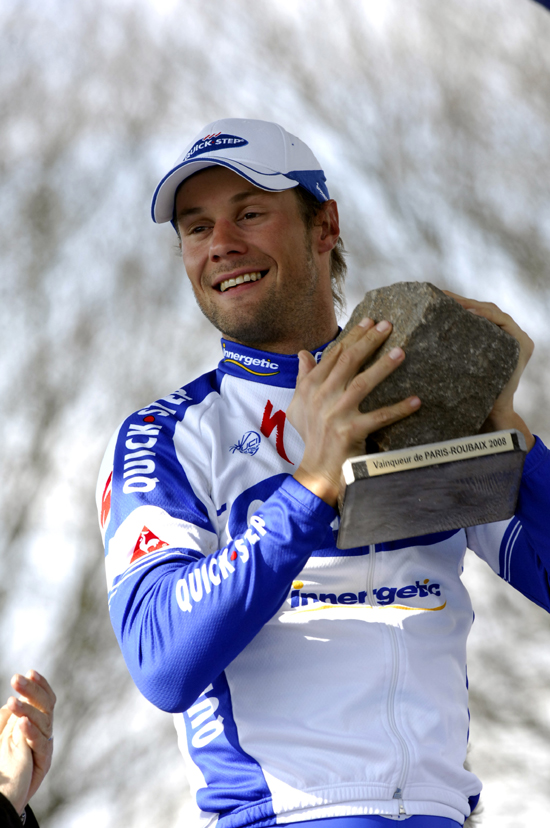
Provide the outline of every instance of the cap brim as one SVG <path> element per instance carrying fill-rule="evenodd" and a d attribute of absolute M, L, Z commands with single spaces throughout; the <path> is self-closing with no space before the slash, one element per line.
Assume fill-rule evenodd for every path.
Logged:
<path fill-rule="evenodd" d="M 175 193 L 182 182 L 195 173 L 206 168 L 217 165 L 227 167 L 259 188 L 267 191 L 280 192 L 298 186 L 298 181 L 291 180 L 282 174 L 272 171 L 267 168 L 259 169 L 257 164 L 253 167 L 245 163 L 217 156 L 215 159 L 207 158 L 185 162 L 173 168 L 159 183 L 153 197 L 151 210 L 153 221 L 160 223 L 171 221 L 173 217 Z"/>

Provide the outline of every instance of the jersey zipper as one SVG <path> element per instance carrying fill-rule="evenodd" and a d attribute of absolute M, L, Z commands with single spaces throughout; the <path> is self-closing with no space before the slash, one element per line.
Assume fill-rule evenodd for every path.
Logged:
<path fill-rule="evenodd" d="M 388 721 L 393 732 L 401 748 L 402 760 L 402 767 L 398 785 L 395 790 L 392 798 L 399 801 L 399 815 L 406 815 L 406 811 L 404 806 L 402 792 L 408 775 L 410 764 L 410 753 L 405 739 L 399 730 L 395 718 L 395 697 L 397 686 L 399 671 L 399 654 L 397 638 L 395 630 L 392 626 L 387 627 L 389 632 L 392 649 L 392 675 L 387 704 Z"/>
<path fill-rule="evenodd" d="M 367 560 L 366 587 L 367 598 L 370 606 L 375 607 L 374 598 L 374 593 L 373 589 L 376 560 L 376 549 L 375 544 L 369 544 L 369 554 Z"/>
<path fill-rule="evenodd" d="M 396 738 L 401 749 L 402 759 L 402 768 L 399 783 L 393 795 L 393 799 L 399 800 L 399 815 L 407 815 L 403 802 L 402 793 L 409 770 L 410 762 L 410 755 L 408 747 L 404 738 L 398 729 L 395 718 L 395 700 L 399 671 L 399 653 L 396 632 L 392 626 L 386 626 L 390 636 L 392 655 L 392 674 L 387 703 L 387 714 L 390 727 Z M 369 603 L 371 607 L 375 607 L 374 579 L 376 564 L 376 544 L 370 544 L 369 549 L 366 578 L 366 590 Z"/>

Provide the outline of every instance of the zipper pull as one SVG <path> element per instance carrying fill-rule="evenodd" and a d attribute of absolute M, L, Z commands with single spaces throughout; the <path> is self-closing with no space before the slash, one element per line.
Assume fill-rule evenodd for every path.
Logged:
<path fill-rule="evenodd" d="M 399 815 L 406 815 L 406 813 L 403 802 L 402 797 L 402 792 L 401 788 L 397 787 L 395 791 L 392 798 L 400 801 L 399 806 Z"/>

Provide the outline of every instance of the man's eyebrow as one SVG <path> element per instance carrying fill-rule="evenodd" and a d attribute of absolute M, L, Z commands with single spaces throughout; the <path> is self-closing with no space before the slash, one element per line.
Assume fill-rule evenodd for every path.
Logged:
<path fill-rule="evenodd" d="M 268 192 L 259 188 L 255 187 L 251 187 L 237 194 L 230 199 L 230 203 L 237 203 L 250 197 L 257 197 L 265 195 L 268 195 Z"/>
<path fill-rule="evenodd" d="M 203 212 L 203 208 L 199 207 L 193 207 L 191 208 L 183 209 L 177 212 L 176 217 L 178 221 L 181 219 L 191 215 L 198 214 Z"/>
<path fill-rule="evenodd" d="M 252 197 L 259 197 L 270 194 L 268 192 L 255 187 L 250 187 L 250 188 L 234 195 L 229 200 L 230 203 L 238 203 Z M 199 214 L 205 211 L 206 208 L 198 206 L 196 207 L 184 208 L 178 212 L 176 218 L 180 220 L 188 216 Z"/>

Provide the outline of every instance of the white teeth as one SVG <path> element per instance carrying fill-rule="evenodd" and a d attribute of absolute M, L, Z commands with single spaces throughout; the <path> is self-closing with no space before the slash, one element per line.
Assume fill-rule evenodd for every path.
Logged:
<path fill-rule="evenodd" d="M 259 272 L 253 272 L 241 275 L 240 275 L 235 278 L 231 278 L 224 281 L 220 283 L 219 288 L 222 293 L 229 288 L 242 284 L 245 282 L 260 280 L 262 278 L 262 274 Z"/>

